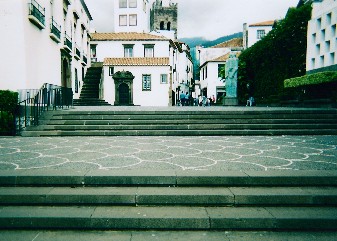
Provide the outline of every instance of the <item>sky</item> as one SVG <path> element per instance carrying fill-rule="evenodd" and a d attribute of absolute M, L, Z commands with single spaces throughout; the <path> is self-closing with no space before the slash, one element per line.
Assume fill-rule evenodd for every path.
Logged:
<path fill-rule="evenodd" d="M 203 37 L 209 40 L 213 40 L 217 38 L 242 31 L 244 22 L 250 24 L 271 20 L 281 19 L 284 18 L 289 7 L 295 7 L 300 0 L 172 0 L 178 4 L 178 38 Z M 92 25 L 97 32 L 112 32 L 112 0 L 85 0 L 93 19 Z"/>

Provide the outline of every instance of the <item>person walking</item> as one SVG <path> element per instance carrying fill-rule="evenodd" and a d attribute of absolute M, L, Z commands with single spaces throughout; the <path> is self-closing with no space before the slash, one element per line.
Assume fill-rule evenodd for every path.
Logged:
<path fill-rule="evenodd" d="M 185 95 L 183 91 L 181 91 L 180 96 L 181 107 L 182 106 L 186 105 L 185 104 Z"/>

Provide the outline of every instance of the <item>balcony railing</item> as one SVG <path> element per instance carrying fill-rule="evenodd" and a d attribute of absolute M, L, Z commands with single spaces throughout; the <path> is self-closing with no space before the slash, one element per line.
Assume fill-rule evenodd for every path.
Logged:
<path fill-rule="evenodd" d="M 69 53 L 70 52 L 72 51 L 72 42 L 70 37 L 65 33 L 64 38 L 64 45 Z"/>
<path fill-rule="evenodd" d="M 87 65 L 87 58 L 83 52 L 82 59 L 84 64 Z"/>
<path fill-rule="evenodd" d="M 34 0 L 31 0 L 30 4 L 29 2 L 29 17 L 30 21 L 34 23 L 35 25 L 41 29 L 45 28 L 45 9 Z"/>
<path fill-rule="evenodd" d="M 60 42 L 61 36 L 61 26 L 57 24 L 53 18 L 51 20 L 50 32 L 51 30 L 50 37 L 58 43 Z"/>
<path fill-rule="evenodd" d="M 75 57 L 76 59 L 80 59 L 81 55 L 81 53 L 79 48 L 75 43 Z"/>

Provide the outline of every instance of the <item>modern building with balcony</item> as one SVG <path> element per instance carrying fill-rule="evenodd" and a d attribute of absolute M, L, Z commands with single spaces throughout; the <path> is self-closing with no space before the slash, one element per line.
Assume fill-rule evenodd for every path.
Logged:
<path fill-rule="evenodd" d="M 72 88 L 75 99 L 79 94 L 83 79 L 90 62 L 84 60 L 89 54 L 90 49 L 89 46 L 90 35 L 89 34 L 90 22 L 92 18 L 84 0 L 2 0 L 0 3 L 0 30 L 2 34 L 0 48 L 2 55 L 0 62 L 1 69 L 0 82 L 0 89 L 7 89 L 15 91 L 22 89 L 40 89 L 46 83 L 63 87 Z"/>

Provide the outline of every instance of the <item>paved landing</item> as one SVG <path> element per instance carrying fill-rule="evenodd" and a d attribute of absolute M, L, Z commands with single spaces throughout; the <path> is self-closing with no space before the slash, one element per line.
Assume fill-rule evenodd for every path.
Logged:
<path fill-rule="evenodd" d="M 31 169 L 50 170 L 128 170 L 132 169 L 153 170 L 204 170 L 211 171 L 222 170 L 226 171 L 251 170 L 257 171 L 280 170 L 337 170 L 337 136 L 282 136 L 270 137 L 263 136 L 241 137 L 237 136 L 215 137 L 120 137 L 45 137 L 41 138 L 5 137 L 0 138 L 0 170 L 27 170 Z"/>

